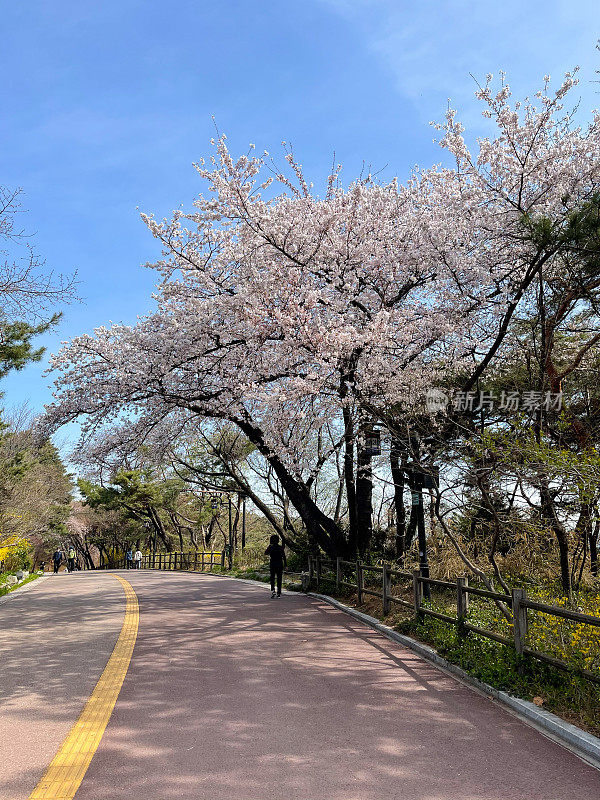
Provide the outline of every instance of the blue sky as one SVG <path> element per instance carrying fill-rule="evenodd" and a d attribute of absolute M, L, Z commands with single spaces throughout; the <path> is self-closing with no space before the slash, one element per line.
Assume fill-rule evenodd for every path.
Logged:
<path fill-rule="evenodd" d="M 191 163 L 208 154 L 214 116 L 234 151 L 246 151 L 249 141 L 275 154 L 282 139 L 290 142 L 315 184 L 327 173 L 334 151 L 348 181 L 360 170 L 363 161 L 403 179 L 415 163 L 427 166 L 441 159 L 428 121 L 441 119 L 450 97 L 475 135 L 483 131 L 474 99 L 474 79 L 504 68 L 517 94 L 534 92 L 546 72 L 558 81 L 564 71 L 580 64 L 582 110 L 600 105 L 595 73 L 600 61 L 595 45 L 600 33 L 598 0 L 473 2 L 454 0 L 234 0 L 219 3 L 185 0 L 171 4 L 154 0 L 70 0 L 3 2 L 3 29 L 0 136 L 0 184 L 24 189 L 27 215 L 23 221 L 50 269 L 78 272 L 82 302 L 66 308 L 61 326 L 43 342 L 52 351 L 65 339 L 111 321 L 131 322 L 150 308 L 153 274 L 140 266 L 160 254 L 139 218 L 139 209 L 162 216 L 182 204 L 188 205 L 201 187 Z M 43 365 L 34 365 L 3 380 L 6 406 L 28 401 L 36 412 L 52 397 Z"/>

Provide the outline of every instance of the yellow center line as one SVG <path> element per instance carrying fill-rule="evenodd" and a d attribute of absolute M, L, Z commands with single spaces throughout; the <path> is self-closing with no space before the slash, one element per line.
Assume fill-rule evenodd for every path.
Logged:
<path fill-rule="evenodd" d="M 123 587 L 126 598 L 125 616 L 120 634 L 109 660 L 100 678 L 74 726 L 69 733 L 40 781 L 27 800 L 72 800 L 76 793 L 85 775 L 91 761 L 99 745 L 113 710 L 130 663 L 137 635 L 139 619 L 139 607 L 137 597 L 130 583 L 116 575 Z"/>

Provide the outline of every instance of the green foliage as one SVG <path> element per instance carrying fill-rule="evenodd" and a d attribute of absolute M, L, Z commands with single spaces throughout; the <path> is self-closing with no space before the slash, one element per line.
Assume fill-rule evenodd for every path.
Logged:
<path fill-rule="evenodd" d="M 9 321 L 0 319 L 0 379 L 4 377 L 12 370 L 21 370 L 26 364 L 41 360 L 46 348 L 34 348 L 32 339 L 47 331 L 57 323 L 60 318 L 60 314 L 54 314 L 49 321 L 36 325 L 32 325 L 24 321 Z"/>
<path fill-rule="evenodd" d="M 95 509 L 100 507 L 110 510 L 119 510 L 126 509 L 132 513 L 141 512 L 147 512 L 148 507 L 162 505 L 170 500 L 175 489 L 174 482 L 179 487 L 182 483 L 171 481 L 157 481 L 150 469 L 121 469 L 116 472 L 109 486 L 96 485 L 85 479 L 78 480 L 78 485 L 87 505 Z"/>
<path fill-rule="evenodd" d="M 11 586 L 0 586 L 0 597 L 1 597 L 35 580 L 40 577 L 41 577 L 41 573 L 34 573 L 19 583 L 15 585 Z M 2 581 L 3 575 L 0 575 L 0 584 Z"/>
<path fill-rule="evenodd" d="M 37 440 L 30 429 L 20 430 L 3 423 L 0 433 L 0 547 L 8 547 L 16 553 L 23 547 L 38 546 L 43 541 L 64 533 L 64 524 L 69 514 L 71 498 L 71 481 L 57 450 L 51 442 Z"/>

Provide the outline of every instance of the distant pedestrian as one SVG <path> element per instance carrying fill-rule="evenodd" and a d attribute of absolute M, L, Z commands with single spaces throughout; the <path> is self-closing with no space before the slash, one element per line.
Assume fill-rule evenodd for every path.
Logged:
<path fill-rule="evenodd" d="M 54 553 L 52 559 L 53 560 L 54 574 L 59 573 L 59 568 L 63 558 L 63 554 L 61 550 L 57 549 Z"/>
<path fill-rule="evenodd" d="M 141 567 L 142 560 L 143 556 L 142 552 L 138 549 L 135 553 L 134 557 L 136 569 L 140 569 Z"/>
<path fill-rule="evenodd" d="M 126 553 L 126 568 L 128 569 L 132 569 L 133 567 L 133 553 L 131 549 L 128 549 Z"/>
<path fill-rule="evenodd" d="M 283 568 L 287 566 L 287 562 L 284 547 L 279 544 L 279 537 L 276 533 L 270 536 L 270 543 L 264 554 L 270 556 L 270 572 L 271 594 L 272 598 L 281 596 Z M 275 581 L 277 584 L 277 594 L 275 590 Z"/>
<path fill-rule="evenodd" d="M 73 572 L 75 568 L 75 561 L 76 553 L 74 548 L 70 547 L 68 551 L 67 568 L 69 572 Z"/>

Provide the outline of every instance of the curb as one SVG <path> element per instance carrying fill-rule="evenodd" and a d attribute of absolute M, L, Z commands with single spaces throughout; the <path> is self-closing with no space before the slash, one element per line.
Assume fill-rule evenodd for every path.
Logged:
<path fill-rule="evenodd" d="M 447 661 L 432 648 L 392 629 L 375 618 L 348 606 L 326 595 L 308 591 L 307 596 L 321 600 L 346 613 L 392 640 L 404 646 L 476 690 L 491 698 L 508 709 L 524 722 L 563 746 L 595 768 L 600 769 L 600 738 L 586 732 L 528 701 L 511 695 L 478 680 L 459 667 Z"/>

